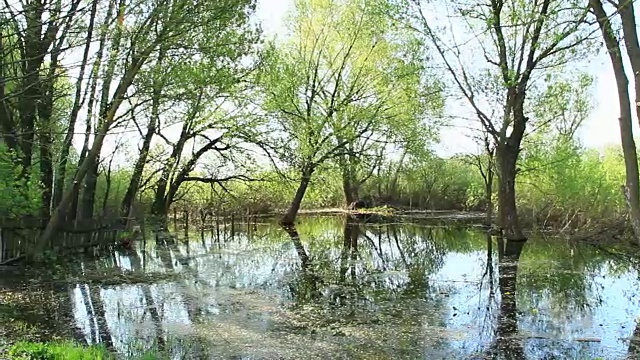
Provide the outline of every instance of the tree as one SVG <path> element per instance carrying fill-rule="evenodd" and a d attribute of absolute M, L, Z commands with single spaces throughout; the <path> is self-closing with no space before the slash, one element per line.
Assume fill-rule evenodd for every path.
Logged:
<path fill-rule="evenodd" d="M 236 9 L 228 8 L 236 18 L 229 20 L 231 25 L 223 31 L 216 30 L 221 24 L 211 23 L 217 27 L 203 29 L 204 33 L 215 33 L 216 36 L 203 37 L 197 41 L 197 60 L 191 52 L 178 53 L 171 51 L 170 47 L 160 49 L 158 57 L 145 68 L 134 84 L 138 90 L 140 103 L 150 102 L 150 106 L 142 106 L 139 114 L 132 113 L 132 119 L 140 130 L 143 142 L 126 194 L 122 201 L 122 216 L 127 217 L 132 203 L 138 191 L 144 168 L 147 163 L 152 140 L 157 134 L 170 149 L 167 158 L 163 159 L 151 213 L 165 216 L 181 184 L 185 181 L 193 181 L 189 175 L 195 168 L 199 160 L 210 151 L 222 152 L 228 149 L 237 130 L 247 126 L 250 120 L 238 115 L 243 107 L 247 76 L 254 70 L 255 61 L 243 61 L 250 57 L 256 58 L 255 53 L 260 33 L 248 22 L 252 12 L 245 13 Z M 168 139 L 166 128 L 176 128 L 181 123 L 178 139 Z M 146 133 L 140 128 L 139 117 L 148 119 Z M 186 153 L 190 144 L 194 147 L 189 157 Z"/>
<path fill-rule="evenodd" d="M 626 175 L 626 184 L 622 188 L 629 210 L 630 219 L 636 239 L 640 242 L 640 193 L 638 161 L 636 144 L 633 136 L 631 102 L 628 88 L 629 82 L 623 62 L 621 47 L 613 29 L 610 18 L 600 0 L 590 0 L 589 4 L 595 15 L 609 55 L 616 81 L 620 111 L 619 122 L 622 147 L 624 156 Z M 621 16 L 624 40 L 634 76 L 636 97 L 636 113 L 640 116 L 640 48 L 638 42 L 633 1 L 624 0 L 621 2 L 609 1 Z"/>
<path fill-rule="evenodd" d="M 48 216 L 51 204 L 54 175 L 53 167 L 54 161 L 52 152 L 57 139 L 54 135 L 59 126 L 56 117 L 59 112 L 59 100 L 65 101 L 66 91 L 60 88 L 61 81 L 65 81 L 66 72 L 61 66 L 60 60 L 63 54 L 71 45 L 74 37 L 72 29 L 86 11 L 78 0 L 64 2 L 59 0 L 49 2 L 7 3 L 0 18 L 0 30 L 2 37 L 0 45 L 0 128 L 3 133 L 3 140 L 20 164 L 20 173 L 17 181 L 26 181 L 39 175 L 42 186 L 41 212 L 42 216 Z M 37 172 L 32 165 L 38 164 Z M 28 191 L 26 186 L 20 191 Z"/>
<path fill-rule="evenodd" d="M 255 4 L 252 0 L 199 1 L 167 0 L 152 3 L 120 0 L 109 23 L 111 31 L 106 59 L 99 57 L 98 64 L 103 60 L 106 64 L 98 106 L 97 117 L 93 140 L 72 181 L 72 188 L 66 190 L 32 253 L 37 256 L 56 231 L 66 210 L 71 204 L 87 174 L 89 174 L 83 199 L 85 215 L 89 214 L 89 200 L 95 197 L 95 184 L 92 183 L 97 172 L 98 159 L 106 136 L 120 118 L 123 110 L 121 106 L 131 95 L 132 85 L 142 69 L 153 61 L 158 56 L 160 49 L 171 49 L 172 54 L 190 54 L 194 57 L 198 57 L 199 47 L 206 44 L 205 39 L 213 34 L 226 34 L 226 30 L 244 26 Z M 232 42 L 225 49 L 233 53 L 234 47 Z M 111 90 L 112 80 L 117 85 Z M 228 60 L 222 57 L 221 62 Z"/>
<path fill-rule="evenodd" d="M 508 239 L 517 240 L 526 240 L 519 223 L 516 205 L 515 183 L 518 171 L 517 164 L 526 130 L 536 119 L 532 117 L 528 94 L 544 91 L 548 84 L 541 75 L 545 72 L 559 76 L 564 65 L 583 56 L 584 50 L 589 48 L 589 36 L 582 31 L 589 10 L 583 5 L 573 1 L 545 0 L 533 2 L 494 0 L 480 0 L 469 2 L 438 3 L 440 9 L 451 6 L 471 34 L 471 39 L 465 42 L 465 48 L 471 48 L 474 40 L 479 42 L 474 50 L 484 55 L 486 66 L 482 67 L 478 76 L 474 76 L 469 67 L 464 65 L 461 56 L 461 43 L 443 41 L 443 32 L 436 29 L 435 20 L 425 14 L 438 13 L 432 9 L 428 10 L 421 0 L 406 0 L 397 2 L 395 17 L 415 31 L 423 35 L 437 51 L 455 85 L 472 109 L 483 129 L 489 133 L 496 146 L 495 152 L 498 181 L 498 220 Z M 494 117 L 488 109 L 500 106 L 501 115 Z M 490 97 L 478 90 L 488 87 L 493 90 Z"/>
<path fill-rule="evenodd" d="M 384 11 L 386 4 L 382 1 L 367 2 L 326 0 L 320 1 L 296 1 L 296 9 L 290 20 L 291 39 L 280 43 L 271 43 L 265 56 L 265 65 L 258 79 L 266 120 L 260 130 L 272 137 L 259 143 L 274 161 L 278 159 L 299 173 L 299 185 L 288 210 L 280 222 L 285 225 L 293 224 L 312 176 L 318 167 L 332 160 L 339 160 L 347 177 L 352 181 L 355 159 L 376 148 L 370 144 L 383 141 L 388 135 L 392 139 L 401 135 L 399 129 L 404 126 L 416 130 L 428 109 L 437 108 L 437 101 L 440 97 L 440 88 L 435 81 L 427 82 L 415 37 L 393 28 Z"/>

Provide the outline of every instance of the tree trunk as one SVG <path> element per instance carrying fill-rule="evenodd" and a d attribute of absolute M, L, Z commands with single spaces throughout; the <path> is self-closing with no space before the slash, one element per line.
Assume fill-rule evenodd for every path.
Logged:
<path fill-rule="evenodd" d="M 88 25 L 88 30 L 82 61 L 80 65 L 79 75 L 75 91 L 74 100 L 66 133 L 63 141 L 56 173 L 56 177 L 53 192 L 52 207 L 54 208 L 59 205 L 64 189 L 69 152 L 72 145 L 73 138 L 75 131 L 75 127 L 79 112 L 84 102 L 82 98 L 82 86 L 88 61 L 92 40 L 97 9 L 98 1 L 93 0 Z M 101 44 L 105 43 L 102 40 Z"/>
<path fill-rule="evenodd" d="M 493 197 L 492 199 L 493 191 L 493 180 L 494 176 L 493 169 L 490 163 L 487 169 L 487 174 L 485 186 L 486 208 L 486 214 L 485 220 L 487 226 L 491 226 L 493 221 Z"/>
<path fill-rule="evenodd" d="M 111 177 L 112 169 L 113 156 L 109 162 L 108 168 L 106 173 L 105 176 L 105 191 L 102 206 L 102 215 L 105 216 L 107 212 L 108 202 L 110 195 L 111 185 L 112 181 Z"/>
<path fill-rule="evenodd" d="M 43 4 L 34 3 L 33 5 L 25 8 L 26 27 L 24 37 L 24 57 L 22 67 L 24 74 L 21 83 L 21 89 L 22 93 L 18 100 L 20 124 L 20 129 L 19 144 L 22 168 L 20 179 L 26 179 L 29 177 L 32 161 L 34 137 L 34 128 L 37 111 L 35 104 L 38 104 L 42 96 L 42 91 L 40 71 L 46 52 L 40 39 L 41 35 L 42 23 L 41 18 L 44 11 Z"/>
<path fill-rule="evenodd" d="M 38 104 L 39 122 L 40 127 L 38 136 L 39 144 L 39 162 L 42 187 L 41 203 L 41 215 L 45 218 L 49 217 L 53 192 L 53 160 L 52 156 L 53 138 L 52 133 L 53 123 L 52 114 L 53 110 L 54 92 L 55 70 L 57 67 L 57 57 L 55 57 L 50 66 L 52 67 L 49 73 L 49 77 L 45 83 L 47 88 L 46 95 Z"/>
<path fill-rule="evenodd" d="M 394 172 L 392 179 L 391 178 L 390 188 L 387 192 L 388 195 L 392 196 L 393 199 L 397 199 L 398 196 L 397 191 L 397 186 L 399 177 L 402 170 L 403 165 L 405 157 L 407 153 L 406 149 L 405 149 L 402 154 L 397 164 L 397 167 Z"/>
<path fill-rule="evenodd" d="M 132 204 L 138 192 L 144 169 L 150 148 L 151 141 L 156 130 L 156 121 L 152 118 L 148 126 L 147 132 L 145 136 L 140 154 L 137 160 L 126 192 L 121 205 L 121 213 L 123 217 L 127 217 Z"/>
<path fill-rule="evenodd" d="M 640 123 L 640 46 L 637 33 L 634 5 L 634 1 L 619 1 L 618 11 L 620 15 L 622 23 L 623 37 L 627 54 L 629 58 L 634 77 L 635 101 L 635 109 L 638 116 L 638 120 Z"/>
<path fill-rule="evenodd" d="M 94 139 L 91 149 L 88 153 L 86 158 L 79 167 L 73 180 L 74 186 L 71 191 L 65 192 L 59 205 L 53 210 L 52 215 L 36 244 L 31 250 L 28 255 L 36 260 L 40 259 L 45 246 L 57 231 L 64 214 L 71 203 L 73 199 L 74 190 L 77 189 L 79 183 L 83 181 L 92 164 L 96 163 L 103 145 L 105 137 L 107 133 L 113 124 L 117 112 L 124 99 L 124 97 L 136 76 L 151 54 L 157 46 L 157 42 L 153 42 L 144 48 L 132 61 L 125 69 L 111 98 L 112 99 L 100 114 L 99 128 Z"/>
<path fill-rule="evenodd" d="M 170 183 L 167 193 L 163 202 L 163 213 L 166 214 L 168 213 L 170 208 L 174 201 L 177 193 L 179 189 L 183 182 L 183 177 L 179 176 L 178 177 L 171 185 Z"/>
<path fill-rule="evenodd" d="M 620 111 L 619 123 L 622 147 L 625 162 L 626 178 L 626 183 L 623 190 L 624 195 L 626 199 L 633 230 L 637 240 L 640 242 L 640 198 L 638 161 L 637 157 L 636 146 L 633 136 L 631 103 L 628 88 L 628 79 L 625 71 L 620 49 L 620 45 L 614 34 L 609 20 L 600 0 L 590 0 L 590 4 L 595 14 L 607 48 L 612 65 L 616 81 Z M 629 16 L 633 16 L 633 13 L 629 14 L 621 14 L 628 28 L 629 25 Z M 640 92 L 638 89 L 639 81 L 636 73 L 636 97 Z M 631 30 L 625 31 L 625 38 Z M 635 58 L 636 66 L 640 66 L 637 62 Z"/>
<path fill-rule="evenodd" d="M 57 230 L 63 218 L 64 213 L 73 200 L 74 194 L 85 176 L 91 165 L 92 161 L 95 161 L 102 146 L 108 127 L 109 126 L 105 124 L 94 140 L 94 143 L 85 160 L 78 169 L 73 180 L 74 187 L 65 193 L 58 207 L 53 210 L 51 217 L 39 239 L 29 255 L 36 258 L 41 255 L 47 242 L 50 240 Z"/>
<path fill-rule="evenodd" d="M 496 330 L 496 335 L 497 349 L 499 355 L 494 357 L 499 357 L 503 356 L 507 359 L 525 359 L 524 350 L 518 336 L 517 301 L 517 279 L 518 263 L 525 242 L 507 240 L 503 250 L 504 256 L 499 262 L 499 289 L 501 297 Z"/>
<path fill-rule="evenodd" d="M 348 206 L 357 200 L 357 196 L 354 196 L 354 188 L 353 190 L 354 185 L 352 179 L 352 177 L 347 168 L 342 168 L 343 191 L 345 196 L 346 206 Z"/>
<path fill-rule="evenodd" d="M 294 225 L 296 217 L 309 184 L 311 179 L 312 171 L 303 171 L 299 186 L 298 187 L 294 197 L 286 214 L 281 218 L 280 224 L 284 226 L 289 226 Z"/>
<path fill-rule="evenodd" d="M 98 157 L 93 160 L 84 180 L 84 187 L 82 193 L 82 205 L 79 219 L 89 219 L 93 218 L 95 205 L 95 199 L 98 176 L 98 172 L 99 154 Z"/>
<path fill-rule="evenodd" d="M 179 140 L 174 147 L 171 155 L 161 174 L 160 178 L 158 181 L 154 198 L 154 201 L 152 205 L 152 214 L 157 215 L 165 216 L 167 209 L 165 208 L 167 187 L 169 184 L 169 179 L 174 172 L 176 167 L 180 160 L 179 158 L 183 150 L 188 135 L 187 122 L 183 126 Z"/>
<path fill-rule="evenodd" d="M 167 191 L 169 172 L 169 164 L 163 171 L 157 185 L 151 210 L 153 215 L 166 216 L 167 210 L 165 207 L 166 191 Z"/>
<path fill-rule="evenodd" d="M 519 223 L 516 203 L 515 190 L 516 165 L 519 149 L 508 142 L 508 141 L 499 145 L 496 150 L 499 186 L 498 192 L 499 210 L 499 221 L 505 235 L 508 240 L 526 240 Z"/>
<path fill-rule="evenodd" d="M 119 51 L 123 33 L 122 27 L 118 26 L 115 30 L 112 40 L 110 49 L 107 53 L 108 59 L 105 70 L 101 77 L 102 83 L 97 122 L 95 126 L 98 130 L 103 124 L 107 119 L 106 115 L 111 106 L 111 88 L 116 69 L 117 64 L 119 60 Z M 97 155 L 90 166 L 86 175 L 82 195 L 81 219 L 92 219 L 94 212 L 95 199 L 98 176 L 98 166 L 100 161 L 101 143 Z M 124 4 L 124 0 L 119 0 L 120 12 Z"/>
<path fill-rule="evenodd" d="M 2 56 L 0 59 L 0 80 L 0 128 L 4 134 L 2 135 L 2 139 L 8 146 L 9 150 L 18 151 L 15 117 L 15 114 L 9 101 L 11 91 L 8 92 L 6 78 L 14 76 L 14 74 L 5 72 L 7 70 L 11 68 L 7 65 L 13 61 L 6 56 Z M 5 49 L 4 40 L 4 36 L 0 36 L 0 53 L 5 54 L 10 50 Z"/>
<path fill-rule="evenodd" d="M 89 100 L 87 106 L 87 113 L 85 121 L 85 135 L 82 148 L 79 156 L 78 167 L 85 163 L 86 158 L 89 151 L 89 141 L 93 127 L 92 123 L 93 111 L 97 90 L 97 86 L 101 61 L 97 61 L 94 65 L 90 76 L 91 82 L 89 94 Z M 79 185 L 73 187 L 74 191 L 72 195 L 72 200 L 68 215 L 67 221 L 75 220 L 78 215 L 80 192 L 81 187 Z M 101 48 L 104 46 L 101 42 Z M 99 53 L 100 57 L 103 54 Z"/>

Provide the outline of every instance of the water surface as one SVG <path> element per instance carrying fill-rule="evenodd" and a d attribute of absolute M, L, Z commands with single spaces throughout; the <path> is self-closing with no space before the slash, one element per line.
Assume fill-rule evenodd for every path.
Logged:
<path fill-rule="evenodd" d="M 634 332 L 640 336 L 636 321 L 640 313 L 638 272 L 627 261 L 588 245 L 572 244 L 562 240 L 531 239 L 525 243 L 499 242 L 474 229 L 408 224 L 352 224 L 339 217 L 303 217 L 295 230 L 286 231 L 272 222 L 228 226 L 218 229 L 174 234 L 150 233 L 132 250 L 122 250 L 91 257 L 80 255 L 24 285 L 19 275 L 2 277 L 3 321 L 23 323 L 45 336 L 72 336 L 89 344 L 102 343 L 127 357 L 150 350 L 164 352 L 174 359 L 615 359 L 634 358 Z"/>

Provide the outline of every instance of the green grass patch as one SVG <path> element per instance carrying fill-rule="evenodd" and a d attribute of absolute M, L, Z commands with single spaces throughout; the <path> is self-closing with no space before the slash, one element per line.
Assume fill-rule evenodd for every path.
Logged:
<path fill-rule="evenodd" d="M 14 360 L 109 360 L 116 359 L 115 355 L 107 350 L 104 346 L 97 345 L 85 347 L 76 344 L 72 342 L 58 342 L 48 343 L 26 342 L 20 342 L 13 345 L 10 349 L 8 354 L 8 358 Z M 162 357 L 149 353 L 137 358 L 140 360 L 158 360 Z"/>

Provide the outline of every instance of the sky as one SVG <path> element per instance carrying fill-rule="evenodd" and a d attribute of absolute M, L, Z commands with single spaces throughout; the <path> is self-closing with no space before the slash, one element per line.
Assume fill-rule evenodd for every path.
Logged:
<path fill-rule="evenodd" d="M 601 51 L 599 55 L 590 62 L 584 70 L 594 77 L 595 83 L 592 94 L 595 105 L 589 117 L 583 124 L 578 134 L 581 141 L 587 147 L 601 149 L 607 146 L 620 144 L 620 137 L 618 123 L 619 109 L 615 79 L 608 56 L 605 51 Z M 287 13 L 293 6 L 294 0 L 258 0 L 257 15 L 267 36 L 273 36 L 284 33 L 284 19 Z M 468 136 L 471 132 L 455 127 L 442 128 L 440 143 L 434 146 L 434 150 L 441 155 L 450 155 L 461 152 L 474 152 L 478 150 L 477 145 Z M 637 120 L 634 116 L 634 130 L 636 134 L 640 131 Z M 628 70 L 631 66 L 626 62 Z"/>

